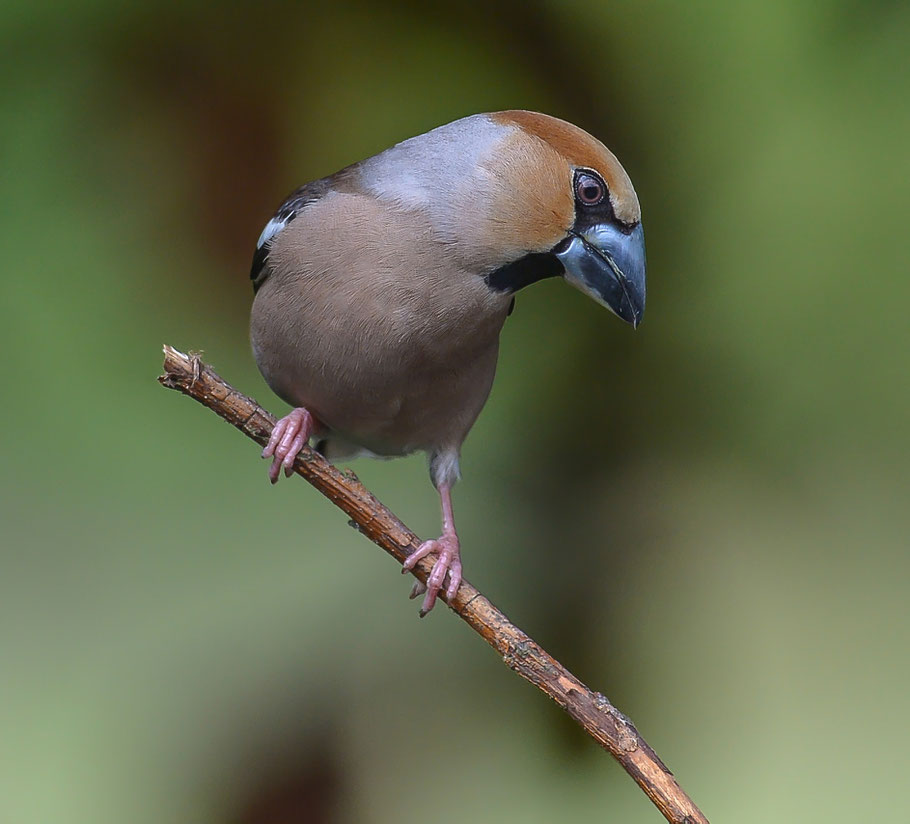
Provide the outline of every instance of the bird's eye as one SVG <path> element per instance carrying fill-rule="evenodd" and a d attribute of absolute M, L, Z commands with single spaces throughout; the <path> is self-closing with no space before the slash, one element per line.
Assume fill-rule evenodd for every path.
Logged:
<path fill-rule="evenodd" d="M 588 172 L 580 172 L 576 174 L 575 183 L 575 192 L 577 200 L 582 204 L 586 206 L 592 206 L 596 205 L 602 201 L 606 194 L 606 186 L 600 178 Z"/>

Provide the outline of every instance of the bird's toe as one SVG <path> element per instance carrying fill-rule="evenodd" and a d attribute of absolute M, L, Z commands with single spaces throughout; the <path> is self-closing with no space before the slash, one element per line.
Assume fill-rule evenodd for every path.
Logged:
<path fill-rule="evenodd" d="M 297 408 L 277 422 L 273 428 L 269 441 L 262 453 L 263 458 L 273 458 L 268 474 L 272 485 L 278 481 L 282 468 L 288 477 L 292 474 L 295 460 L 313 433 L 314 425 L 312 416 L 305 408 Z"/>
<path fill-rule="evenodd" d="M 444 591 L 447 600 L 451 600 L 456 595 L 462 579 L 462 568 L 460 558 L 459 544 L 456 536 L 446 534 L 436 540 L 426 541 L 405 560 L 403 572 L 411 570 L 419 560 L 436 551 L 438 555 L 425 585 L 418 586 L 418 581 L 412 589 L 411 598 L 417 597 L 419 594 L 426 593 L 419 614 L 421 618 L 432 610 L 447 578 L 449 583 Z"/>
<path fill-rule="evenodd" d="M 446 600 L 451 601 L 457 593 L 461 583 L 462 577 L 462 566 L 460 560 L 456 558 L 450 566 L 448 571 L 449 579 L 449 584 L 446 590 Z"/>
<path fill-rule="evenodd" d="M 434 540 L 429 540 L 424 542 L 404 560 L 402 567 L 402 574 L 406 574 L 412 570 L 420 560 L 424 558 L 436 550 L 438 541 Z"/>

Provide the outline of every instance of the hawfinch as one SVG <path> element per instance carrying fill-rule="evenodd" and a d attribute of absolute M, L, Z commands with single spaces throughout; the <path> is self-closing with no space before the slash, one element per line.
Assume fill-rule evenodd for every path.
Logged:
<path fill-rule="evenodd" d="M 518 290 L 546 277 L 561 277 L 635 327 L 645 307 L 645 254 L 639 203 L 630 179 L 614 155 L 596 139 L 571 123 L 530 111 L 506 111 L 469 116 L 402 142 L 378 154 L 297 189 L 285 200 L 260 235 L 250 271 L 255 293 L 251 318 L 251 343 L 258 366 L 271 389 L 295 408 L 276 425 L 262 457 L 273 458 L 268 476 L 274 484 L 283 468 L 289 476 L 297 453 L 309 441 L 331 461 L 362 455 L 388 457 L 424 451 L 442 506 L 442 537 L 423 543 L 403 564 L 406 572 L 431 552 L 437 556 L 426 586 L 416 583 L 411 597 L 426 592 L 420 616 L 431 610 L 444 583 L 446 599 L 454 598 L 463 576 L 453 515 L 450 491 L 459 477 L 459 449 L 488 397 L 496 368 L 499 336 Z"/>

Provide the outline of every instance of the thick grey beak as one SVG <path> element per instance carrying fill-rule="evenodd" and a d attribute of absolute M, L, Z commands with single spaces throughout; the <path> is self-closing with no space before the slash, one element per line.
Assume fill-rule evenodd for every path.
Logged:
<path fill-rule="evenodd" d="M 554 253 L 564 266 L 566 280 L 612 311 L 635 328 L 641 321 L 645 306 L 645 281 L 646 263 L 643 230 L 640 222 L 628 235 L 611 223 L 596 224 L 580 233 L 573 233 L 555 249 Z"/>

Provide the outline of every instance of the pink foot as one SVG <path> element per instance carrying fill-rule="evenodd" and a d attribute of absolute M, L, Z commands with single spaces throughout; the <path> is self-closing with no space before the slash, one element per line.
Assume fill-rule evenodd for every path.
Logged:
<path fill-rule="evenodd" d="M 287 478 L 291 476 L 296 457 L 312 435 L 315 421 L 309 411 L 302 407 L 295 409 L 276 423 L 272 431 L 269 442 L 262 452 L 262 458 L 274 457 L 269 470 L 269 477 L 272 484 L 278 481 L 283 466 Z"/>
<path fill-rule="evenodd" d="M 453 528 L 438 539 L 425 541 L 404 561 L 402 573 L 411 571 L 419 560 L 434 552 L 439 554 L 425 586 L 419 582 L 415 583 L 411 597 L 415 597 L 425 591 L 426 595 L 419 613 L 422 618 L 433 608 L 447 574 L 449 582 L 445 592 L 447 600 L 451 601 L 455 596 L 462 580 L 462 565 L 460 559 L 459 540 Z"/>

